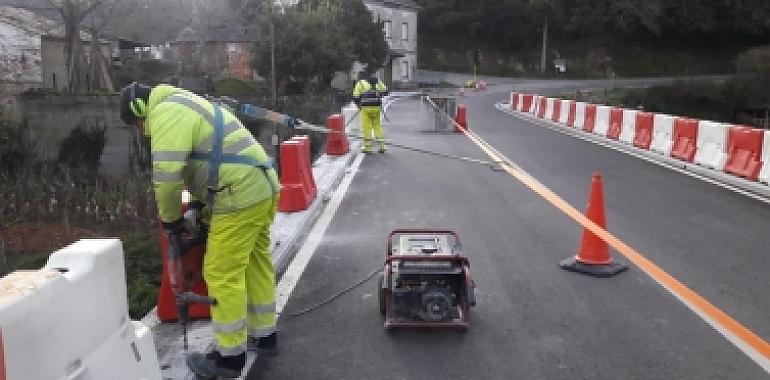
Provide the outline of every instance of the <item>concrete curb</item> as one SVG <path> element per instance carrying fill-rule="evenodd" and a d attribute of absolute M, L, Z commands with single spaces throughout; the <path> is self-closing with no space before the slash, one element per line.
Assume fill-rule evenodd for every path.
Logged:
<path fill-rule="evenodd" d="M 726 173 L 683 161 L 654 152 L 645 150 L 594 134 L 566 126 L 549 120 L 541 119 L 527 113 L 510 110 L 509 104 L 500 102 L 494 105 L 498 110 L 511 116 L 537 124 L 556 131 L 642 159 L 660 166 L 724 187 L 761 201 L 770 203 L 770 186 L 730 175 Z"/>

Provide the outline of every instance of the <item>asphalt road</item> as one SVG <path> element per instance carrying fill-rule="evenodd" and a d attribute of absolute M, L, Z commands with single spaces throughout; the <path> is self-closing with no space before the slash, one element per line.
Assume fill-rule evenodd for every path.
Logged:
<path fill-rule="evenodd" d="M 596 279 L 560 270 L 557 262 L 576 253 L 582 228 L 506 174 L 480 166 L 393 148 L 386 154 L 367 155 L 279 321 L 281 353 L 277 358 L 258 360 L 248 379 L 766 379 L 768 374 L 688 308 L 636 267 L 613 279 Z M 603 172 L 609 230 L 631 246 L 763 338 L 770 339 L 770 301 L 766 296 L 770 238 L 765 230 L 770 211 L 768 205 L 651 164 L 505 115 L 494 109 L 494 103 L 507 98 L 506 92 L 467 95 L 462 101 L 469 106 L 470 127 L 579 210 L 584 209 L 592 171 Z M 296 318 L 286 315 L 323 300 L 382 266 L 387 233 L 394 228 L 451 228 L 461 236 L 477 283 L 477 307 L 473 309 L 469 332 L 384 331 L 377 306 L 376 281 L 370 281 L 322 308 Z M 386 134 L 392 141 L 487 160 L 481 151 L 462 135 L 432 134 L 419 132 L 419 109 L 416 101 L 403 101 L 390 108 Z M 563 88 L 572 88 L 581 84 L 565 83 Z M 492 90 L 505 90 L 503 83 Z"/>

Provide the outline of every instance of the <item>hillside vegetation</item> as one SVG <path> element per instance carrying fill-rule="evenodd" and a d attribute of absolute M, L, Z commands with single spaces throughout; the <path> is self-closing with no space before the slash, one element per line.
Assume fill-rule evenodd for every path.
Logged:
<path fill-rule="evenodd" d="M 539 74 L 543 26 L 547 16 L 549 37 L 547 72 L 551 71 L 552 59 L 568 58 L 568 76 L 607 76 L 613 74 L 624 76 L 721 73 L 734 71 L 736 57 L 749 47 L 766 43 L 770 40 L 770 2 L 759 0 L 700 0 L 678 1 L 649 0 L 480 0 L 415 0 L 422 8 L 419 15 L 420 59 L 424 68 L 470 71 L 474 49 L 481 49 L 481 72 L 492 74 Z"/>

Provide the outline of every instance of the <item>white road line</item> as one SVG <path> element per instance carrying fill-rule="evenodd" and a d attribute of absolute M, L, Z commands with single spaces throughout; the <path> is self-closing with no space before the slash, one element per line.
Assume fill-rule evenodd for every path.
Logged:
<path fill-rule="evenodd" d="M 623 149 L 612 144 L 592 139 L 572 132 L 581 130 L 565 130 L 561 125 L 535 118 L 511 112 L 499 106 L 505 103 L 499 103 L 495 105 L 498 110 L 511 116 L 540 125 L 557 132 L 588 142 L 611 149 L 624 154 L 641 159 L 646 161 L 668 169 L 691 177 L 716 186 L 770 205 L 770 199 L 754 193 L 703 175 L 659 161 L 649 157 Z M 588 135 L 588 131 L 583 133 Z"/>
<path fill-rule="evenodd" d="M 276 311 L 279 316 L 287 303 L 293 290 L 299 282 L 301 276 L 321 241 L 333 217 L 340 205 L 365 155 L 359 152 L 353 163 L 335 192 L 329 203 L 309 234 L 305 242 L 285 272 L 276 288 Z"/>

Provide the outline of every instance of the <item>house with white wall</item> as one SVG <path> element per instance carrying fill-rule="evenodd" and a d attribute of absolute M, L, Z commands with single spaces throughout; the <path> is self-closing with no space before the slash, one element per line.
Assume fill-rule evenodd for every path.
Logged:
<path fill-rule="evenodd" d="M 380 76 L 385 82 L 393 87 L 405 87 L 414 82 L 414 76 L 417 64 L 417 17 L 418 7 L 412 0 L 364 0 L 364 4 L 370 11 L 375 19 L 383 22 L 385 37 L 388 47 L 388 53 Z"/>

